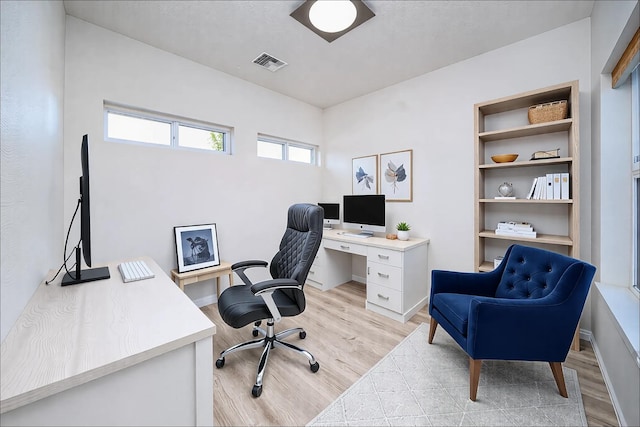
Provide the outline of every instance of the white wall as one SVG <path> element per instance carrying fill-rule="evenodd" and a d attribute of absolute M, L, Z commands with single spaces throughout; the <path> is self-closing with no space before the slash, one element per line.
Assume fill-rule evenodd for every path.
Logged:
<path fill-rule="evenodd" d="M 603 285 L 592 293 L 593 316 L 592 323 L 593 341 L 605 379 L 622 425 L 640 425 L 640 363 L 629 340 L 636 340 L 638 335 L 627 338 L 624 330 L 635 323 L 637 335 L 638 298 L 629 291 L 614 293 L 625 295 L 625 304 L 617 304 L 600 291 L 610 285 L 626 288 L 632 283 L 632 231 L 631 227 L 632 207 L 631 172 L 631 138 L 630 95 L 629 84 L 618 89 L 611 89 L 611 71 L 638 26 L 640 15 L 638 1 L 617 1 L 613 2 L 596 2 L 592 14 L 592 33 L 591 44 L 592 66 L 592 99 L 593 171 L 593 257 L 598 267 L 598 279 Z"/>
<path fill-rule="evenodd" d="M 250 258 L 270 260 L 275 253 L 286 224 L 286 211 L 289 205 L 298 202 L 318 202 L 321 194 L 321 172 L 319 167 L 260 158 L 256 156 L 257 132 L 318 145 L 322 143 L 322 110 L 71 17 L 67 17 L 65 100 L 65 221 L 69 221 L 77 196 L 77 180 L 80 173 L 79 146 L 83 134 L 89 134 L 91 155 L 92 252 L 95 264 L 150 254 L 166 272 L 177 266 L 173 230 L 174 226 L 216 222 L 221 259 L 233 262 Z M 103 100 L 234 127 L 233 156 L 211 153 L 105 142 L 103 136 Z M 189 285 L 186 292 L 195 300 L 206 303 L 214 293 L 212 283 Z M 266 271 L 254 276 L 267 278 Z"/>
<path fill-rule="evenodd" d="M 327 156 L 323 196 L 329 200 L 339 200 L 342 194 L 351 194 L 351 158 L 413 148 L 413 203 L 387 203 L 387 231 L 392 232 L 397 221 L 405 221 L 412 225 L 412 234 L 432 239 L 429 250 L 429 268 L 473 271 L 474 243 L 474 126 L 473 107 L 476 103 L 573 80 L 580 80 L 580 99 L 581 179 L 583 184 L 581 190 L 581 254 L 588 260 L 590 251 L 590 127 L 589 18 L 470 59 L 361 97 L 325 110 L 324 127 Z"/>
<path fill-rule="evenodd" d="M 62 179 L 63 175 L 62 152 L 63 129 L 62 124 L 64 69 L 65 12 L 61 2 L 1 1 L 0 5 L 1 81 L 0 125 L 1 137 L 1 212 L 0 216 L 1 230 L 0 341 L 4 339 L 36 288 L 50 269 L 57 268 L 62 260 Z"/>

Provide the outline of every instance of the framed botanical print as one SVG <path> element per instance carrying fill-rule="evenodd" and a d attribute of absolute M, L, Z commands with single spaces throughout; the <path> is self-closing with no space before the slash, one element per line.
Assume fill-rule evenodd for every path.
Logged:
<path fill-rule="evenodd" d="M 380 192 L 385 195 L 386 201 L 393 202 L 412 202 L 412 149 L 409 150 L 380 154 L 380 169 L 382 177 L 380 181 Z"/>
<path fill-rule="evenodd" d="M 377 194 L 378 190 L 378 155 L 372 155 L 370 156 L 353 158 L 352 163 L 352 191 L 354 195 L 358 195 Z"/>

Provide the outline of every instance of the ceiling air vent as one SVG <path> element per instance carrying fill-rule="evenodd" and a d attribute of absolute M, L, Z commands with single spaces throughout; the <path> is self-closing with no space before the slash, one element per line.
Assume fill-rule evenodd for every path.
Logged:
<path fill-rule="evenodd" d="M 270 71 L 274 72 L 287 65 L 287 63 L 276 58 L 265 52 L 264 52 L 252 61 L 254 63 L 269 70 Z"/>

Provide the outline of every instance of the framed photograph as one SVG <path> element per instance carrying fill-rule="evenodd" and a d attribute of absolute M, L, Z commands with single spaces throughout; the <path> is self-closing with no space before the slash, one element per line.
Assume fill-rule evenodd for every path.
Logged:
<path fill-rule="evenodd" d="M 377 194 L 378 190 L 378 155 L 372 155 L 370 156 L 353 158 L 352 163 L 352 191 L 354 195 L 358 195 Z"/>
<path fill-rule="evenodd" d="M 179 273 L 185 272 L 208 267 L 220 265 L 220 261 L 217 238 L 216 224 L 204 224 L 202 225 L 180 226 L 174 227 L 178 268 Z"/>
<path fill-rule="evenodd" d="M 384 194 L 386 201 L 393 202 L 412 202 L 412 149 L 408 150 L 382 154 L 380 156 L 380 168 L 382 177 L 380 182 L 381 194 Z"/>

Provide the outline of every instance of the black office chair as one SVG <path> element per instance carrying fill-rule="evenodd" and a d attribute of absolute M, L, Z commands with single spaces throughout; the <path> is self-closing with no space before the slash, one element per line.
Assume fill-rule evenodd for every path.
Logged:
<path fill-rule="evenodd" d="M 260 397 L 262 390 L 263 378 L 270 350 L 276 347 L 295 351 L 307 357 L 312 372 L 317 372 L 320 366 L 312 354 L 281 339 L 297 333 L 302 340 L 307 336 L 303 328 L 293 328 L 274 334 L 274 324 L 284 317 L 297 316 L 305 310 L 306 302 L 303 290 L 306 279 L 321 242 L 323 225 L 323 210 L 318 206 L 310 204 L 295 204 L 288 209 L 287 229 L 280 243 L 279 250 L 273 258 L 270 265 L 270 272 L 273 279 L 253 284 L 245 274 L 245 270 L 252 267 L 267 267 L 267 262 L 254 260 L 235 263 L 231 268 L 243 281 L 245 285 L 232 286 L 223 291 L 218 300 L 218 308 L 223 321 L 237 330 L 253 322 L 254 326 L 252 333 L 255 338 L 261 333 L 263 338 L 242 343 L 221 352 L 216 364 L 217 369 L 225 365 L 225 356 L 241 350 L 264 347 L 258 366 L 256 382 L 252 390 L 253 397 Z M 267 320 L 266 330 L 260 327 L 261 320 Z"/>

